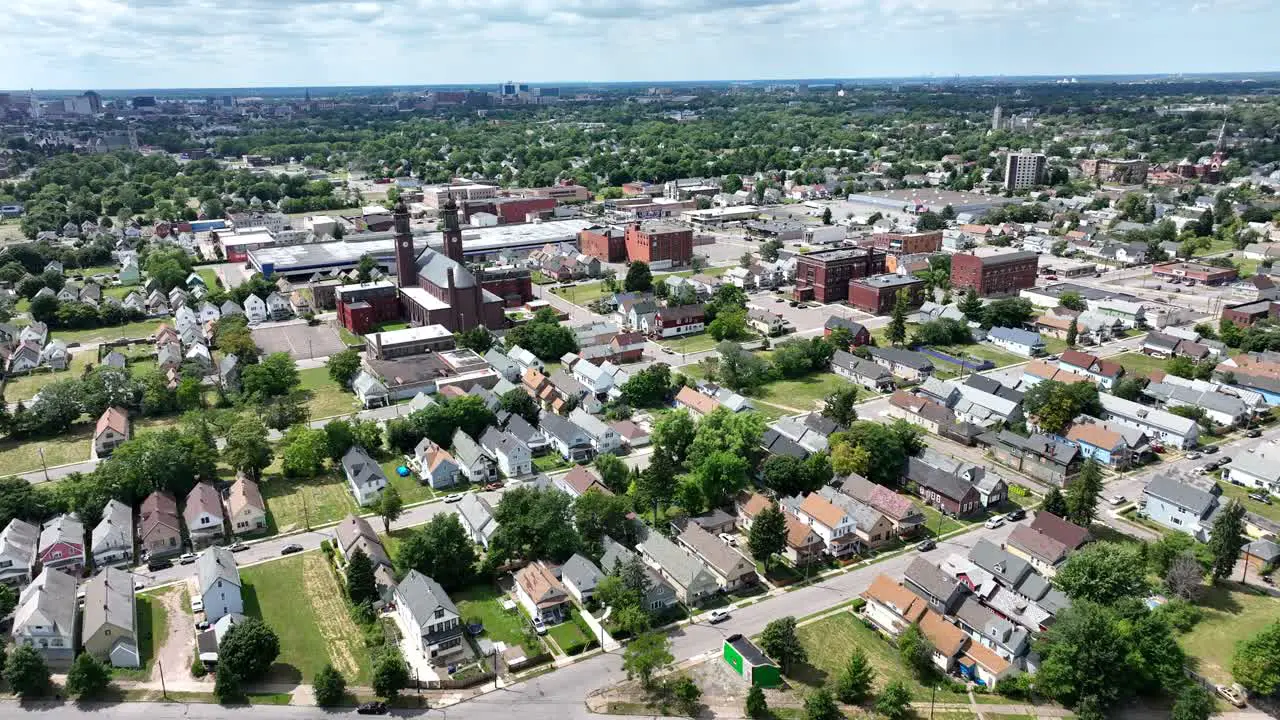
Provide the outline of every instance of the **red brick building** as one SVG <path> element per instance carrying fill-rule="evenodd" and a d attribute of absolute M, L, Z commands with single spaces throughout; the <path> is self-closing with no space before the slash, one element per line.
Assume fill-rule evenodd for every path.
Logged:
<path fill-rule="evenodd" d="M 951 273 L 951 286 L 956 293 L 964 293 L 971 287 L 980 296 L 1016 295 L 1022 289 L 1034 287 L 1037 273 L 1038 255 L 1032 252 L 1012 252 L 989 256 L 980 256 L 969 254 L 957 254 L 952 256 Z"/>
<path fill-rule="evenodd" d="M 593 226 L 579 232 L 578 238 L 580 251 L 585 254 L 598 259 L 602 262 L 610 262 L 617 263 L 626 261 L 627 257 L 626 233 L 622 228 L 610 226 Z"/>
<path fill-rule="evenodd" d="M 669 223 L 637 223 L 628 224 L 625 234 L 627 259 L 632 262 L 640 261 L 657 267 L 682 266 L 691 262 L 693 254 L 693 233 L 692 229 Z"/>
<path fill-rule="evenodd" d="M 1217 285 L 1235 281 L 1238 275 L 1237 269 L 1233 267 L 1225 268 L 1193 262 L 1173 262 L 1153 266 L 1152 271 L 1155 276 L 1170 279 L 1190 280 L 1209 285 Z"/>
<path fill-rule="evenodd" d="M 807 300 L 812 299 L 823 303 L 840 302 L 847 299 L 849 282 L 856 279 L 885 273 L 886 254 L 871 248 L 840 248 L 801 255 L 797 258 L 795 295 L 797 299 Z"/>
<path fill-rule="evenodd" d="M 880 233 L 873 235 L 873 246 L 894 255 L 904 255 L 939 252 L 941 250 L 942 232 L 938 231 L 907 233 Z"/>
<path fill-rule="evenodd" d="M 506 224 L 523 223 L 527 221 L 527 215 L 531 213 L 538 214 L 552 212 L 559 202 L 555 198 L 547 197 L 527 197 L 521 198 L 498 199 L 495 203 L 496 214 L 500 224 Z"/>
<path fill-rule="evenodd" d="M 379 323 L 399 320 L 401 316 L 401 308 L 396 286 L 388 280 L 368 283 L 343 286 L 335 290 L 336 305 L 339 319 L 343 327 L 355 334 L 364 334 Z"/>
<path fill-rule="evenodd" d="M 866 312 L 878 315 L 886 315 L 891 313 L 896 302 L 898 291 L 905 291 L 911 308 L 918 308 L 924 301 L 924 281 L 918 277 L 893 274 L 884 274 L 850 281 L 848 287 L 848 304 Z"/>

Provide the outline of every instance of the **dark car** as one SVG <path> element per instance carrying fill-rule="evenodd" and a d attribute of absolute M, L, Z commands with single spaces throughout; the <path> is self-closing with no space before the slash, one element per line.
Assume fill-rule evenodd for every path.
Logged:
<path fill-rule="evenodd" d="M 1021 508 L 1017 508 L 1006 514 L 1005 518 L 1009 521 L 1018 521 L 1023 519 L 1027 516 L 1025 510 Z"/>
<path fill-rule="evenodd" d="M 1219 447 L 1215 445 L 1208 445 L 1202 449 L 1203 454 L 1209 454 L 1209 455 L 1217 453 L 1219 451 Z"/>
<path fill-rule="evenodd" d="M 168 559 L 156 559 L 148 562 L 147 567 L 149 571 L 153 572 L 173 567 L 172 561 Z"/>
<path fill-rule="evenodd" d="M 1247 496 L 1252 500 L 1268 505 L 1272 504 L 1269 494 L 1259 493 L 1251 493 Z"/>
<path fill-rule="evenodd" d="M 283 555 L 288 555 L 300 552 L 302 552 L 304 548 L 298 544 L 290 544 L 281 549 L 280 554 Z"/>
<path fill-rule="evenodd" d="M 1261 430 L 1257 429 L 1251 429 L 1246 432 L 1246 437 L 1251 438 L 1259 438 L 1262 434 Z"/>
<path fill-rule="evenodd" d="M 360 704 L 357 708 L 357 713 L 365 715 L 379 715 L 386 714 L 388 710 L 385 703 L 377 701 Z"/>
<path fill-rule="evenodd" d="M 931 550 L 936 547 L 936 542 L 932 539 L 925 539 L 918 543 L 914 548 L 918 551 L 923 552 Z"/>

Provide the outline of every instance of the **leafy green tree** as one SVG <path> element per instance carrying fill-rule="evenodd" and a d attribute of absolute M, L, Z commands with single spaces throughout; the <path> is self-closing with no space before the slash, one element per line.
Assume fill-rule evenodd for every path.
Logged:
<path fill-rule="evenodd" d="M 757 720 L 764 720 L 770 717 L 770 713 L 766 699 L 762 689 L 756 685 L 752 685 L 749 689 L 746 697 L 744 710 L 747 717 Z"/>
<path fill-rule="evenodd" d="M 1065 499 L 1068 513 L 1067 518 L 1072 522 L 1083 527 L 1088 527 L 1096 517 L 1099 498 L 1103 487 L 1101 470 L 1098 463 L 1090 456 L 1083 465 L 1076 479 L 1066 487 Z"/>
<path fill-rule="evenodd" d="M 910 669 L 918 679 L 924 679 L 933 674 L 935 667 L 932 660 L 934 649 L 917 624 L 913 623 L 900 634 L 898 641 L 898 649 L 903 665 Z"/>
<path fill-rule="evenodd" d="M 472 350 L 478 354 L 483 355 L 493 347 L 496 341 L 493 335 L 484 326 L 478 326 L 455 334 L 455 341 L 458 347 Z"/>
<path fill-rule="evenodd" d="M 590 542 L 600 542 L 603 536 L 607 535 L 617 540 L 625 542 L 631 539 L 632 527 L 627 515 L 631 512 L 631 503 L 626 495 L 606 494 L 592 487 L 572 504 L 576 526 L 583 537 Z"/>
<path fill-rule="evenodd" d="M 455 513 L 434 515 L 424 526 L 406 531 L 395 559 L 397 567 L 402 573 L 412 569 L 436 580 L 447 590 L 458 590 L 474 577 L 477 558 L 475 547 Z"/>
<path fill-rule="evenodd" d="M 373 602 L 378 599 L 373 565 L 367 554 L 361 548 L 356 548 L 347 559 L 345 575 L 347 594 L 353 605 L 359 605 L 365 602 Z"/>
<path fill-rule="evenodd" d="M 875 671 L 861 647 L 854 645 L 846 662 L 836 682 L 835 692 L 840 701 L 849 704 L 859 704 L 871 696 L 875 675 Z"/>
<path fill-rule="evenodd" d="M 982 322 L 984 306 L 975 289 L 971 287 L 967 289 L 964 297 L 959 303 L 957 307 L 965 316 L 970 322 Z"/>
<path fill-rule="evenodd" d="M 280 646 L 278 637 L 272 629 L 257 618 L 249 617 L 234 625 L 224 636 L 218 648 L 220 669 L 225 667 L 231 671 L 242 681 L 255 682 L 264 678 L 279 654 Z"/>
<path fill-rule="evenodd" d="M 831 691 L 824 687 L 813 691 L 806 696 L 804 703 L 804 720 L 840 720 L 843 716 Z"/>
<path fill-rule="evenodd" d="M 403 511 L 404 503 L 399 491 L 392 485 L 387 485 L 380 494 L 375 504 L 375 511 L 382 519 L 384 526 L 384 533 L 390 533 L 390 524 L 401 516 Z"/>
<path fill-rule="evenodd" d="M 689 480 L 695 483 L 706 506 L 717 507 L 727 504 L 729 500 L 746 487 L 750 477 L 751 466 L 748 460 L 740 455 L 726 451 L 718 451 L 702 457 L 689 476 Z M 687 510 L 694 511 L 693 507 L 686 507 Z"/>
<path fill-rule="evenodd" d="M 651 434 L 651 440 L 656 453 L 658 449 L 665 451 L 677 465 L 683 464 L 695 439 L 697 432 L 696 424 L 687 410 L 678 410 L 663 415 L 658 419 Z"/>
<path fill-rule="evenodd" d="M 214 699 L 219 703 L 224 705 L 236 703 L 243 701 L 244 695 L 241 684 L 242 680 L 230 666 L 220 663 L 217 667 L 213 692 Z"/>
<path fill-rule="evenodd" d="M 652 290 L 652 274 L 647 263 L 639 261 L 633 261 L 629 266 L 624 281 L 624 289 L 628 292 L 642 292 Z"/>
<path fill-rule="evenodd" d="M 392 700 L 398 696 L 399 692 L 408 686 L 410 681 L 409 669 L 398 648 L 394 646 L 388 646 L 382 652 L 375 662 L 373 670 L 372 687 L 377 696 Z"/>
<path fill-rule="evenodd" d="M 1072 554 L 1054 577 L 1054 583 L 1074 600 L 1085 600 L 1106 605 L 1112 605 L 1126 598 L 1144 597 L 1149 590 L 1146 574 L 1146 564 L 1140 554 L 1140 549 L 1132 545 L 1107 542 L 1095 542 L 1084 547 Z"/>
<path fill-rule="evenodd" d="M 311 478 L 317 476 L 323 472 L 328 454 L 328 439 L 325 430 L 298 425 L 290 428 L 281 442 L 282 471 L 286 477 L 299 478 Z"/>
<path fill-rule="evenodd" d="M 856 409 L 859 392 L 857 386 L 850 384 L 840 386 L 825 399 L 822 415 L 842 426 L 848 427 L 859 418 Z"/>
<path fill-rule="evenodd" d="M 9 656 L 4 667 L 4 678 L 12 692 L 25 699 L 44 696 L 51 690 L 51 677 L 49 669 L 43 658 L 31 645 L 18 645 Z"/>
<path fill-rule="evenodd" d="M 902 680 L 894 680 L 887 685 L 880 694 L 875 704 L 876 712 L 883 716 L 888 720 L 904 720 L 911 714 L 911 693 Z"/>
<path fill-rule="evenodd" d="M 1062 294 L 1059 298 L 1059 305 L 1073 311 L 1082 312 L 1087 309 L 1085 301 L 1077 292 L 1070 291 Z"/>
<path fill-rule="evenodd" d="M 909 302 L 905 291 L 899 290 L 896 296 L 894 306 L 891 313 L 891 317 L 886 336 L 892 345 L 899 346 L 904 345 L 906 338 L 906 317 L 909 310 Z"/>
<path fill-rule="evenodd" d="M 1224 580 L 1231 574 L 1243 548 L 1247 541 L 1244 531 L 1245 508 L 1238 502 L 1234 500 L 1228 502 L 1225 508 L 1215 516 L 1207 544 L 1212 556 L 1211 578 L 1214 583 Z"/>
<path fill-rule="evenodd" d="M 655 407 L 664 404 L 671 388 L 670 368 L 664 363 L 656 363 L 638 372 L 633 373 L 620 389 L 624 401 L 633 407 L 641 408 L 646 407 Z"/>
<path fill-rule="evenodd" d="M 299 386 L 299 376 L 296 363 L 288 353 L 278 352 L 266 356 L 259 363 L 246 366 L 242 372 L 241 383 L 242 393 L 260 402 L 273 398 L 287 395 Z"/>
<path fill-rule="evenodd" d="M 746 311 L 741 309 L 720 312 L 710 323 L 707 327 L 708 334 L 718 341 L 741 339 L 748 336 L 747 316 Z"/>
<path fill-rule="evenodd" d="M 1068 346 L 1073 347 L 1076 345 L 1078 338 L 1078 324 L 1076 319 L 1073 317 L 1068 328 L 1065 340 Z"/>
<path fill-rule="evenodd" d="M 798 663 L 804 663 L 808 660 L 807 650 L 801 642 L 796 631 L 796 619 L 791 615 L 771 621 L 766 625 L 760 636 L 760 646 L 766 655 L 779 663 L 783 672 L 789 675 L 792 668 Z"/>
<path fill-rule="evenodd" d="M 358 351 L 352 348 L 347 348 L 329 357 L 326 364 L 329 377 L 335 382 L 344 387 L 350 387 L 351 383 L 360 371 L 361 361 Z"/>
<path fill-rule="evenodd" d="M 1178 694 L 1172 709 L 1171 720 L 1208 720 L 1215 710 L 1215 702 L 1213 696 L 1201 686 L 1193 683 L 1187 683 Z"/>
<path fill-rule="evenodd" d="M 17 594 L 15 590 L 8 585 L 0 585 L 0 617 L 6 617 L 17 607 Z M 0 666 L 0 670 L 3 670 L 2 666 Z"/>
<path fill-rule="evenodd" d="M 1275 695 L 1280 689 L 1280 620 L 1265 627 L 1253 637 L 1239 643 L 1234 654 L 1231 670 L 1234 679 L 1253 694 L 1263 696 Z"/>
<path fill-rule="evenodd" d="M 674 661 L 674 657 L 670 650 L 670 639 L 664 634 L 649 632 L 635 637 L 625 648 L 623 654 L 623 668 L 627 673 L 628 679 L 639 678 L 643 687 L 650 688 L 654 674 Z"/>
<path fill-rule="evenodd" d="M 1094 416 L 1101 415 L 1102 411 L 1097 388 L 1091 383 L 1065 384 L 1057 381 L 1050 380 L 1038 383 L 1024 394 L 1023 407 L 1028 416 L 1033 417 L 1044 432 L 1055 434 L 1062 434 L 1073 420 L 1082 413 Z"/>
<path fill-rule="evenodd" d="M 692 717 L 697 716 L 702 695 L 702 691 L 694 681 L 687 676 L 681 676 L 671 683 L 669 688 L 678 707 L 683 714 Z"/>
<path fill-rule="evenodd" d="M 571 329 L 561 325 L 555 311 L 548 307 L 538 312 L 531 321 L 508 330 L 504 338 L 508 349 L 518 345 L 546 361 L 558 361 L 566 353 L 578 350 L 576 337 Z"/>
<path fill-rule="evenodd" d="M 243 473 L 251 479 L 260 480 L 262 471 L 274 461 L 274 452 L 267 438 L 267 429 L 257 417 L 250 416 L 241 418 L 227 430 L 222 456 L 223 460 L 235 470 Z"/>
<path fill-rule="evenodd" d="M 635 482 L 635 496 L 638 508 L 656 508 L 660 505 L 669 505 L 675 497 L 678 474 L 680 470 L 679 465 L 665 448 L 657 447 L 651 456 L 649 466 L 639 474 Z M 669 413 L 666 417 L 682 413 Z"/>
<path fill-rule="evenodd" d="M 761 510 L 753 522 L 749 531 L 748 546 L 753 559 L 762 563 L 767 570 L 774 555 L 782 553 L 786 547 L 787 530 L 786 519 L 780 510 L 774 504 Z"/>
<path fill-rule="evenodd" d="M 706 358 L 703 365 L 709 367 L 708 376 L 735 391 L 747 391 L 763 384 L 769 380 L 772 368 L 771 364 L 758 355 L 747 351 L 735 343 L 726 341 L 718 344 L 716 348 L 719 358 Z"/>
<path fill-rule="evenodd" d="M 832 213 L 830 207 L 825 207 L 822 216 L 822 221 L 824 225 L 832 225 Z"/>
<path fill-rule="evenodd" d="M 490 541 L 488 556 L 494 560 L 515 559 L 531 560 L 545 558 L 557 562 L 563 562 L 581 547 L 581 539 L 575 527 L 572 509 L 572 497 L 558 490 L 518 487 L 505 493 L 493 511 L 499 527 Z"/>
<path fill-rule="evenodd" d="M 540 409 L 537 402 L 526 392 L 521 388 L 513 388 L 503 393 L 499 398 L 499 406 L 500 410 L 519 416 L 531 425 L 537 428 L 540 418 Z"/>
<path fill-rule="evenodd" d="M 1036 685 L 1040 691 L 1074 709 L 1089 707 L 1103 712 L 1132 691 L 1127 679 L 1132 677 L 1134 668 L 1130 665 L 1130 644 L 1126 636 L 1118 631 L 1116 618 L 1110 610 L 1087 600 L 1079 600 L 1060 614 L 1054 624 L 1043 635 L 1038 646 L 1042 659 Z"/>
<path fill-rule="evenodd" d="M 327 663 L 313 680 L 313 691 L 317 705 L 323 708 L 335 707 L 343 703 L 346 693 L 346 679 L 331 663 Z"/>
<path fill-rule="evenodd" d="M 99 697 L 106 691 L 111 679 L 111 669 L 87 652 L 81 652 L 74 660 L 67 676 L 65 688 L 68 695 L 81 699 L 89 699 Z"/>
<path fill-rule="evenodd" d="M 630 476 L 630 470 L 626 464 L 614 454 L 605 453 L 597 456 L 593 462 L 594 469 L 600 477 L 602 484 L 612 492 L 621 495 L 627 492 Z"/>

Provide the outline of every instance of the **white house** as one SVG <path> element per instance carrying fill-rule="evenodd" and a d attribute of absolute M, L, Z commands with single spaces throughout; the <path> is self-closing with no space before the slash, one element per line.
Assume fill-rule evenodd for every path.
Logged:
<path fill-rule="evenodd" d="M 214 546 L 201 553 L 197 561 L 197 580 L 203 602 L 206 622 L 214 623 L 227 614 L 244 614 L 244 606 L 242 591 L 242 585 L 234 555 L 228 549 Z"/>
<path fill-rule="evenodd" d="M 77 581 L 71 575 L 46 567 L 37 578 L 20 593 L 12 624 L 12 635 L 15 645 L 26 645 L 34 648 L 48 664 L 64 670 L 74 658 L 76 617 L 77 613 Z"/>
<path fill-rule="evenodd" d="M 414 652 L 429 660 L 433 665 L 445 665 L 462 654 L 465 642 L 462 620 L 457 608 L 439 583 L 415 570 L 410 570 L 398 584 L 394 592 L 397 619 L 404 632 L 404 646 L 407 651 Z"/>
<path fill-rule="evenodd" d="M 287 297 L 277 292 L 272 292 L 265 300 L 268 316 L 273 320 L 283 320 L 292 317 L 293 313 L 292 306 Z"/>
<path fill-rule="evenodd" d="M 134 539 L 133 532 L 132 511 L 130 507 L 113 498 L 107 502 L 102 511 L 102 519 L 94 528 L 91 534 L 91 552 L 95 566 L 100 568 L 118 563 L 128 562 L 132 559 Z"/>
<path fill-rule="evenodd" d="M 496 460 L 499 471 L 507 478 L 517 478 L 532 474 L 532 454 L 528 446 L 511 434 L 489 426 L 479 440 L 480 446 Z"/>
<path fill-rule="evenodd" d="M 362 368 L 352 384 L 352 390 L 365 409 L 387 406 L 390 401 L 390 394 L 388 388 L 376 377 Z"/>
<path fill-rule="evenodd" d="M 363 448 L 353 445 L 341 459 L 342 468 L 350 490 L 358 505 L 363 506 L 369 505 L 377 499 L 387 484 L 387 478 L 378 463 L 371 458 Z"/>
<path fill-rule="evenodd" d="M 1038 333 L 1014 328 L 994 327 L 988 331 L 988 340 L 996 346 L 1023 357 L 1032 357 L 1043 353 L 1046 345 Z"/>
<path fill-rule="evenodd" d="M 250 324 L 258 324 L 267 320 L 269 316 L 267 305 L 261 298 L 251 294 L 246 299 L 244 303 L 244 312 Z"/>
<path fill-rule="evenodd" d="M 591 442 L 597 454 L 604 453 L 616 453 L 621 447 L 621 438 L 615 429 L 596 417 L 578 407 L 570 413 L 569 418 L 572 422 L 581 428 L 590 436 Z"/>

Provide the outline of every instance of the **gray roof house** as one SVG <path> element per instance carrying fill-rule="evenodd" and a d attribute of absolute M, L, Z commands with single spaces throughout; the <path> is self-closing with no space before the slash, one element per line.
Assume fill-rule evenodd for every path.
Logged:
<path fill-rule="evenodd" d="M 1045 343 L 1038 333 L 1015 328 L 993 327 L 987 332 L 987 339 L 994 345 L 1024 357 L 1032 357 L 1043 353 L 1045 349 Z"/>
<path fill-rule="evenodd" d="M 530 448 L 512 434 L 491 426 L 485 430 L 478 443 L 491 457 L 495 458 L 500 472 L 507 478 L 517 478 L 532 474 L 532 456 Z"/>
<path fill-rule="evenodd" d="M 496 464 L 493 458 L 489 456 L 481 446 L 461 429 L 456 429 L 452 437 L 452 454 L 458 464 L 460 472 L 471 482 L 483 483 L 488 482 L 496 478 L 497 474 Z"/>
<path fill-rule="evenodd" d="M 1158 475 L 1149 482 L 1143 491 L 1146 504 L 1144 509 L 1149 519 L 1171 529 L 1188 533 L 1202 542 L 1207 540 L 1213 517 L 1219 507 L 1220 488 L 1215 484 L 1205 488 L 1197 487 L 1189 482 L 1169 475 Z"/>
<path fill-rule="evenodd" d="M 227 614 L 244 614 L 244 605 L 242 595 L 242 586 L 234 555 L 226 548 L 215 546 L 204 550 L 197 559 L 197 580 L 204 606 L 205 619 L 212 624 Z"/>
<path fill-rule="evenodd" d="M 76 593 L 77 581 L 71 575 L 46 567 L 21 593 L 12 619 L 12 635 L 15 645 L 30 645 L 54 668 L 65 670 L 74 658 L 77 605 Z"/>
<path fill-rule="evenodd" d="M 458 516 L 473 542 L 486 549 L 491 539 L 498 528 L 498 522 L 494 519 L 493 510 L 489 503 L 475 493 L 466 493 L 457 504 Z"/>
<path fill-rule="evenodd" d="M 677 542 L 700 559 L 715 576 L 722 590 L 732 591 L 754 584 L 757 580 L 755 565 L 739 552 L 705 530 L 696 523 L 686 522 L 682 531 L 677 537 Z"/>
<path fill-rule="evenodd" d="M 875 363 L 885 368 L 895 375 L 910 380 L 922 380 L 933 373 L 934 365 L 929 357 L 921 353 L 894 348 L 884 348 L 869 346 L 867 350 Z"/>
<path fill-rule="evenodd" d="M 688 553 L 656 531 L 649 530 L 647 526 L 637 523 L 639 541 L 637 545 L 638 552 L 666 578 L 674 587 L 680 600 L 686 604 L 695 605 L 718 592 L 720 588 L 717 578 L 702 561 Z"/>
<path fill-rule="evenodd" d="M 433 579 L 411 569 L 400 582 L 394 592 L 397 619 L 404 632 L 406 649 L 410 652 L 415 652 L 427 659 L 434 665 L 445 665 L 464 649 L 463 625 L 458 609 L 441 585 Z"/>
<path fill-rule="evenodd" d="M 0 583 L 16 588 L 27 585 L 31 580 L 31 571 L 35 563 L 40 531 L 38 527 L 30 523 L 14 518 L 0 533 Z"/>
<path fill-rule="evenodd" d="M 921 557 L 915 557 L 904 572 L 904 584 L 913 592 L 928 602 L 931 608 L 944 615 L 949 615 L 955 608 L 965 593 L 964 586 L 936 565 Z"/>
<path fill-rule="evenodd" d="M 81 633 L 83 649 L 98 659 L 115 667 L 137 668 L 142 664 L 135 633 L 136 611 L 133 578 L 128 572 L 109 567 L 86 582 Z"/>
<path fill-rule="evenodd" d="M 674 606 L 678 601 L 677 592 L 667 580 L 650 566 L 645 565 L 644 569 L 649 582 L 644 601 L 645 606 L 651 610 L 662 610 Z M 621 565 L 629 562 L 638 556 L 635 552 L 627 548 L 606 535 L 601 539 L 604 550 L 601 560 L 601 567 L 604 572 L 611 573 Z"/>
<path fill-rule="evenodd" d="M 576 553 L 561 566 L 561 577 L 562 583 L 571 595 L 581 602 L 585 603 L 592 598 L 597 585 L 604 575 L 598 567 L 588 559 L 580 554 Z"/>
<path fill-rule="evenodd" d="M 521 365 L 496 348 L 492 348 L 484 354 L 484 360 L 502 376 L 511 382 L 515 383 L 520 381 L 522 370 Z"/>
<path fill-rule="evenodd" d="M 353 445 L 341 459 L 341 465 L 350 490 L 359 505 L 364 506 L 371 504 L 380 494 L 387 484 L 387 477 L 377 462 L 373 460 L 363 448 Z"/>
<path fill-rule="evenodd" d="M 831 361 L 831 368 L 834 373 L 873 391 L 886 391 L 894 387 L 894 379 L 890 371 L 877 362 L 860 358 L 850 353 L 838 349 L 834 354 Z"/>
<path fill-rule="evenodd" d="M 94 528 L 91 535 L 91 552 L 95 566 L 102 567 L 131 560 L 133 553 L 133 515 L 130 507 L 113 498 L 107 502 L 102 511 L 102 519 Z"/>

